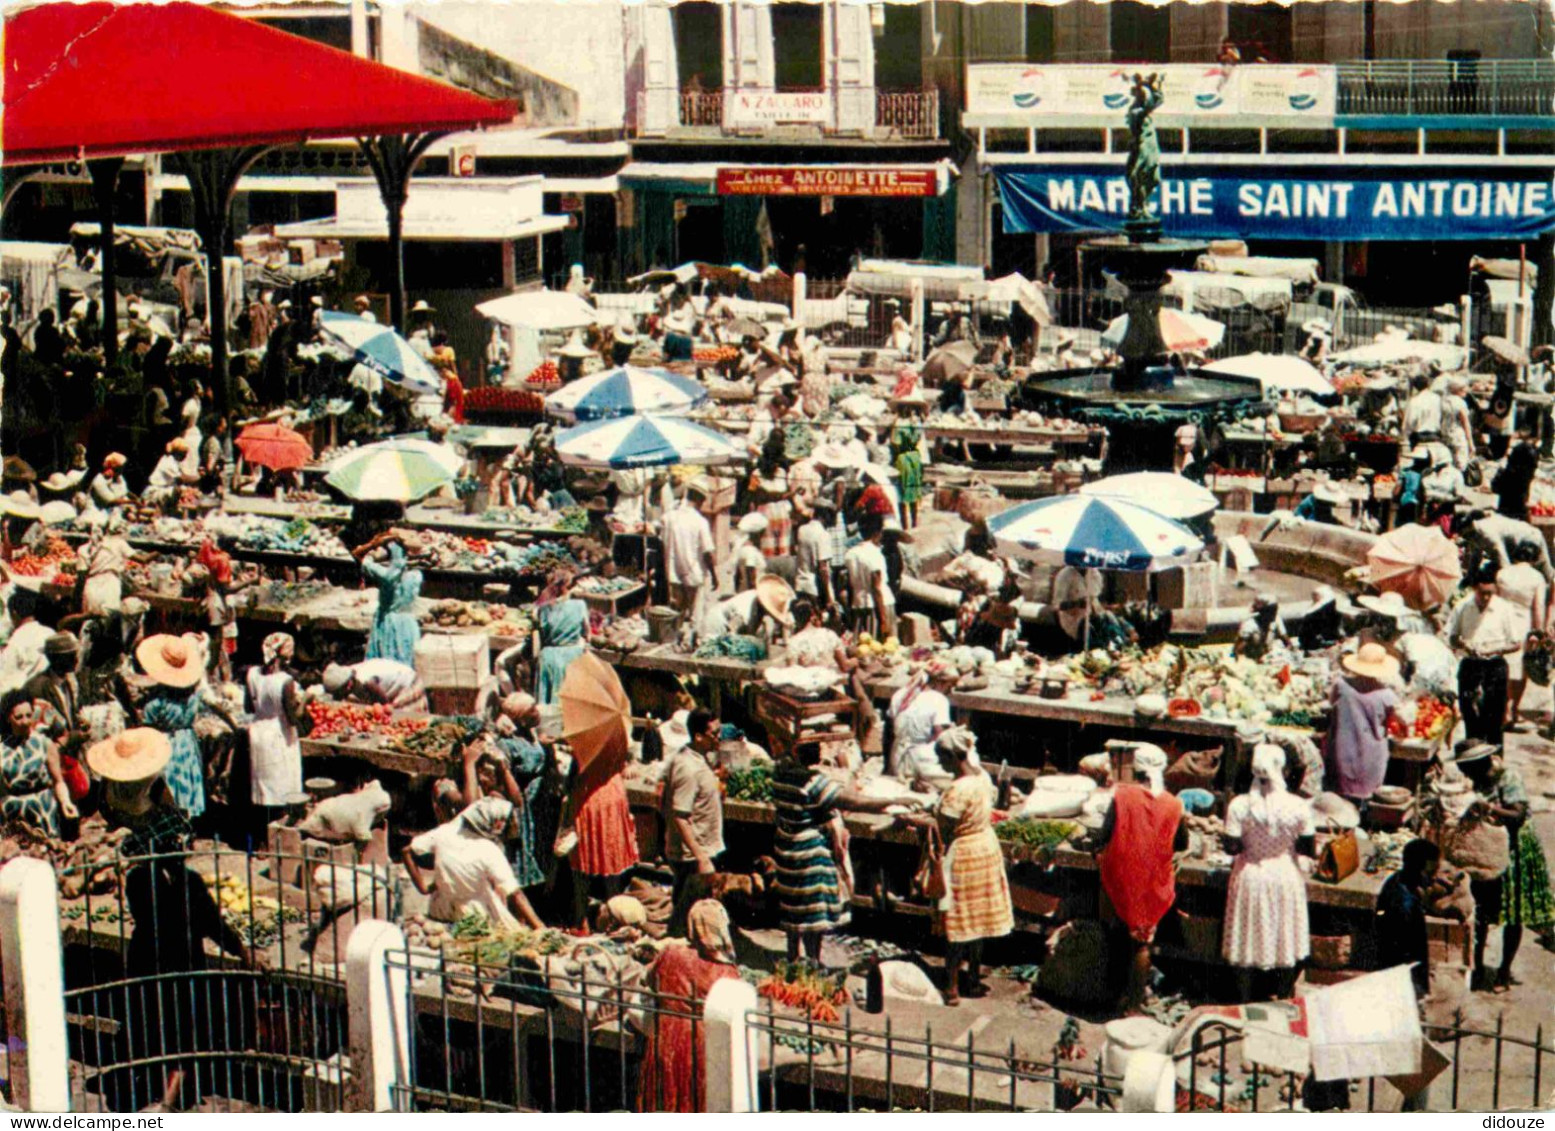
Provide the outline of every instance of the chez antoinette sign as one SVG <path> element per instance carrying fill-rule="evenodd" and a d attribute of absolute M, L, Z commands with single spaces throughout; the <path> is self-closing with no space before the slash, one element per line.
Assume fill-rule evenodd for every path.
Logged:
<path fill-rule="evenodd" d="M 737 128 L 789 124 L 826 124 L 831 117 L 831 102 L 829 94 L 823 91 L 811 92 L 768 92 L 735 90 L 727 92 L 725 98 L 726 125 Z"/>

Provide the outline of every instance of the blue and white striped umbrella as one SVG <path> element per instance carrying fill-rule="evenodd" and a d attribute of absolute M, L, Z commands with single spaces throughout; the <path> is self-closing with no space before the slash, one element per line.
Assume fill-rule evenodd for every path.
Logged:
<path fill-rule="evenodd" d="M 693 408 L 707 399 L 708 391 L 699 381 L 662 370 L 623 366 L 601 372 L 571 383 L 549 396 L 546 401 L 546 412 L 552 415 L 584 421 L 649 413 L 678 412 Z"/>
<path fill-rule="evenodd" d="M 570 465 L 597 468 L 626 468 L 685 464 L 711 466 L 742 459 L 745 451 L 724 434 L 686 420 L 672 417 L 631 416 L 583 423 L 560 432 L 556 439 L 556 450 L 562 461 Z"/>
<path fill-rule="evenodd" d="M 1140 506 L 1114 499 L 1069 495 L 1026 503 L 988 518 L 987 527 L 1000 552 L 1031 559 L 1063 562 L 1074 567 L 1141 572 L 1181 564 L 1204 548 L 1202 542 L 1189 528 Z"/>
<path fill-rule="evenodd" d="M 350 314 L 325 310 L 320 316 L 320 325 L 325 332 L 351 350 L 355 361 L 378 374 L 382 379 L 418 393 L 436 395 L 442 392 L 442 382 L 437 372 L 408 342 L 391 328 Z"/>

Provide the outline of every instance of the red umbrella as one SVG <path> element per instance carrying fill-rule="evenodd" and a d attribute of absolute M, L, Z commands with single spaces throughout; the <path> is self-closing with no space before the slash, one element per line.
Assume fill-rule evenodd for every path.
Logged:
<path fill-rule="evenodd" d="M 291 470 L 303 467 L 313 458 L 312 444 L 303 435 L 281 424 L 272 421 L 249 425 L 234 441 L 248 463 L 276 471 Z"/>

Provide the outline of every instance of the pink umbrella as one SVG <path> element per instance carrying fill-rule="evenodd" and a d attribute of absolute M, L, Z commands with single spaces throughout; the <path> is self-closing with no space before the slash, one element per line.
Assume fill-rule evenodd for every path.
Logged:
<path fill-rule="evenodd" d="M 1372 584 L 1383 592 L 1399 592 L 1411 606 L 1418 610 L 1430 609 L 1443 603 L 1456 590 L 1462 571 L 1457 546 L 1445 536 L 1439 527 L 1408 524 L 1382 535 L 1367 555 Z"/>

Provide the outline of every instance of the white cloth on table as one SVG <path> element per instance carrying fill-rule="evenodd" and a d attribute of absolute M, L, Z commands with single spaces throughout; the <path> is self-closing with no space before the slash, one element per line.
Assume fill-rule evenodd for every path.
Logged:
<path fill-rule="evenodd" d="M 814 626 L 800 631 L 791 636 L 786 644 L 786 653 L 789 663 L 798 666 L 819 667 L 836 669 L 836 651 L 842 647 L 840 637 L 834 632 L 822 626 Z"/>
<path fill-rule="evenodd" d="M 455 922 L 473 907 L 483 912 L 493 927 L 512 928 L 519 925 L 507 906 L 507 899 L 521 887 L 504 850 L 497 842 L 471 832 L 460 817 L 412 839 L 409 847 L 414 856 L 433 858 L 433 886 L 428 912 L 430 918 L 445 922 Z"/>
<path fill-rule="evenodd" d="M 425 698 L 425 691 L 419 676 L 414 668 L 394 659 L 379 657 L 362 661 L 350 666 L 354 676 L 353 691 L 361 693 L 363 698 L 370 701 L 404 709 L 416 705 L 416 700 Z"/>
<path fill-rule="evenodd" d="M 248 670 L 247 689 L 252 706 L 252 719 L 247 728 L 250 757 L 252 802 L 257 806 L 280 806 L 286 804 L 288 796 L 302 792 L 303 780 L 300 737 L 291 719 L 286 716 L 284 700 L 286 689 L 296 681 L 287 672 L 266 672 L 257 665 Z"/>
<path fill-rule="evenodd" d="M 1226 836 L 1240 838 L 1243 846 L 1234 863 L 1229 881 L 1222 951 L 1227 962 L 1235 966 L 1265 970 L 1294 967 L 1311 953 L 1305 878 L 1296 862 L 1296 840 L 1315 833 L 1310 802 L 1282 789 L 1266 794 L 1256 792 L 1235 797 L 1228 808 L 1225 825 Z"/>
<path fill-rule="evenodd" d="M 706 583 L 705 555 L 715 552 L 711 527 L 706 518 L 690 502 L 683 501 L 666 514 L 662 523 L 666 577 L 671 585 L 697 586 Z"/>

